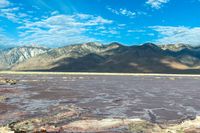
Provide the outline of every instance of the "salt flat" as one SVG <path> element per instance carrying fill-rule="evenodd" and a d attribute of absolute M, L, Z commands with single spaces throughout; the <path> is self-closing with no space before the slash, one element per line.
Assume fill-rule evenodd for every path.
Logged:
<path fill-rule="evenodd" d="M 20 73 L 2 72 L 0 75 L 1 78 L 13 79 L 18 80 L 17 85 L 0 85 L 0 96 L 5 98 L 0 103 L 0 125 L 6 124 L 16 120 L 38 116 L 42 116 L 51 113 L 52 109 L 59 106 L 70 105 L 75 105 L 86 110 L 85 117 L 108 118 L 140 118 L 149 120 L 155 122 L 177 122 L 200 114 L 200 93 L 199 89 L 200 81 L 200 76 L 180 75 L 158 75 L 153 74 L 145 75 L 132 74 L 127 75 L 113 74 L 86 74 L 88 73 L 76 74 L 71 73 L 65 74 L 54 74 L 44 73 L 46 74 L 36 73 L 32 74 L 28 73 Z"/>

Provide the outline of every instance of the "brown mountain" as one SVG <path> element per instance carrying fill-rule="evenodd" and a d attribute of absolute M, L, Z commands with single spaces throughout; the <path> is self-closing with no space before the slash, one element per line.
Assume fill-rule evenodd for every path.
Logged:
<path fill-rule="evenodd" d="M 171 45 L 173 44 L 162 46 L 164 45 L 158 46 L 151 43 L 147 43 L 140 46 L 124 46 L 118 43 L 112 43 L 108 45 L 104 45 L 99 43 L 90 42 L 92 43 L 79 44 L 62 47 L 61 48 L 49 49 L 44 52 L 31 57 L 19 62 L 13 64 L 10 70 L 21 70 L 25 71 L 29 70 L 36 71 L 48 71 L 81 72 L 129 72 L 162 73 L 200 73 L 200 49 L 197 47 L 192 47 L 188 45 L 180 44 L 182 45 Z"/>

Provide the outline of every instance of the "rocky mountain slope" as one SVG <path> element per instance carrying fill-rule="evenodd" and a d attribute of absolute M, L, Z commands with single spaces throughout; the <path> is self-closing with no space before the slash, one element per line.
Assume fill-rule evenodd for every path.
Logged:
<path fill-rule="evenodd" d="M 28 46 L 24 46 L 22 47 L 18 47 L 6 49 L 1 49 L 0 52 L 0 69 L 10 69 L 12 66 L 22 62 L 28 59 L 43 53 L 47 52 L 50 49 L 41 47 Z"/>
<path fill-rule="evenodd" d="M 115 42 L 107 45 L 102 45 L 104 44 L 93 42 L 88 43 L 71 45 L 59 48 L 51 49 L 36 47 L 24 47 L 14 48 L 6 50 L 0 52 L 2 69 L 20 70 L 47 71 L 59 71 L 82 72 L 135 72 L 158 73 L 200 73 L 200 48 L 187 45 L 183 44 L 179 44 L 173 45 L 174 44 L 156 46 L 156 45 L 151 43 L 147 43 L 139 46 L 125 46 Z"/>

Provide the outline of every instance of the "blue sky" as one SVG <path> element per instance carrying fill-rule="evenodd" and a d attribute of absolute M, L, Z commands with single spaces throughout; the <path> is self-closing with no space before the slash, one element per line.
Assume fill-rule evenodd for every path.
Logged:
<path fill-rule="evenodd" d="M 103 43 L 107 43 L 115 41 L 128 45 L 132 45 L 141 44 L 147 42 L 152 42 L 158 44 L 180 43 L 184 43 L 192 45 L 200 45 L 200 0 L 20 0 L 0 0 L 0 46 L 27 45 L 36 45 L 54 47 L 58 47 L 71 44 L 88 42 L 93 41 L 98 41 Z"/>

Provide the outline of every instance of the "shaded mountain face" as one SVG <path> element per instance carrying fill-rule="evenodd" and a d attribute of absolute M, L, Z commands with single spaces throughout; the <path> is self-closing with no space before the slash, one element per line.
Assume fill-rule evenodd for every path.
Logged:
<path fill-rule="evenodd" d="M 170 44 L 168 45 L 160 45 L 159 47 L 164 50 L 169 51 L 174 51 L 170 53 L 172 54 L 171 55 L 176 57 L 180 62 L 187 65 L 191 67 L 196 67 L 200 66 L 199 62 L 200 54 L 200 47 L 198 46 L 194 47 L 186 44 Z"/>
<path fill-rule="evenodd" d="M 151 43 L 147 43 L 140 46 L 125 46 L 120 44 L 116 42 L 106 45 L 99 43 L 93 42 L 88 43 L 71 45 L 59 48 L 51 49 L 32 47 L 23 47 L 6 50 L 0 52 L 1 59 L 4 69 L 18 70 L 22 70 L 27 71 L 27 70 L 40 71 L 49 71 L 90 72 L 133 72 L 156 73 L 200 73 L 200 49 L 197 47 L 193 47 L 183 44 L 174 46 L 172 45 L 159 46 Z"/>

